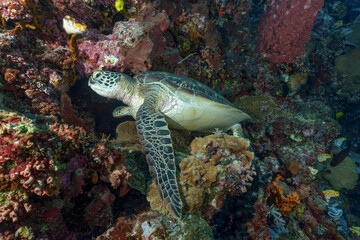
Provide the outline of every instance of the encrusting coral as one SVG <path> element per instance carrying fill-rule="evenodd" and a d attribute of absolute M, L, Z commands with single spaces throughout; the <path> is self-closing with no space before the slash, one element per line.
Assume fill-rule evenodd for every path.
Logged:
<path fill-rule="evenodd" d="M 247 150 L 249 146 L 249 140 L 236 138 L 223 133 L 215 133 L 215 134 L 193 140 L 191 147 L 191 155 L 181 161 L 179 166 L 180 170 L 179 180 L 186 206 L 186 210 L 192 213 L 202 213 L 207 221 L 222 207 L 224 199 L 228 196 L 235 196 L 244 193 L 251 184 L 252 176 L 256 174 L 251 164 L 255 154 Z M 148 194 L 148 198 L 152 208 L 161 212 L 165 212 L 161 207 L 159 193 L 152 183 Z"/>

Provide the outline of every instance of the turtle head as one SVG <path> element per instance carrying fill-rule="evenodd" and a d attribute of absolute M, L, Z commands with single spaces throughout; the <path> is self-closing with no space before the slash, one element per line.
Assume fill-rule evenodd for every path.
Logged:
<path fill-rule="evenodd" d="M 116 73 L 117 72 L 103 71 L 95 71 L 88 81 L 88 84 L 95 92 L 104 97 L 111 98 L 115 98 L 117 99 L 127 91 L 129 83 L 131 79 L 130 77 L 124 74 Z"/>

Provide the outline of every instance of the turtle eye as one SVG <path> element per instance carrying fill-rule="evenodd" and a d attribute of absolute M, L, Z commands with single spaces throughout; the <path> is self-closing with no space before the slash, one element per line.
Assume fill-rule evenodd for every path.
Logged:
<path fill-rule="evenodd" d="M 98 78 L 102 75 L 101 74 L 100 72 L 96 72 L 94 75 L 94 78 Z"/>

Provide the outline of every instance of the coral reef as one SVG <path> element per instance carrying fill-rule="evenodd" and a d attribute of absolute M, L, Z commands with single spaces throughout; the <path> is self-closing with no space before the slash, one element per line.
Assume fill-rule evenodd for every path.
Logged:
<path fill-rule="evenodd" d="M 360 51 L 360 47 L 358 47 L 346 54 L 339 56 L 335 59 L 335 69 L 340 73 L 349 77 L 349 79 L 355 79 L 359 77 L 360 75 L 359 69 L 353 66 L 358 66 L 359 62 Z"/>
<path fill-rule="evenodd" d="M 359 42 L 359 1 L 271 1 L 170 1 L 118 0 L 1 0 L 0 5 L 0 240 L 23 239 L 224 239 L 359 239 L 360 213 L 359 207 L 360 139 L 359 114 L 360 92 L 358 76 Z M 219 133 L 201 137 L 196 133 L 171 131 L 176 159 L 178 181 L 184 205 L 183 219 L 173 219 L 162 207 L 160 196 L 150 176 L 143 151 L 138 139 L 134 123 L 112 118 L 111 112 L 119 103 L 99 98 L 90 91 L 87 85 L 88 77 L 97 69 L 124 72 L 131 74 L 149 70 L 172 72 L 191 77 L 209 86 L 253 118 L 242 124 L 246 140 Z"/>
<path fill-rule="evenodd" d="M 116 129 L 117 138 L 116 139 L 116 143 L 120 145 L 125 149 L 129 150 L 130 151 L 143 151 L 139 141 L 139 138 L 137 134 L 136 126 L 134 121 L 127 121 L 119 124 Z"/>

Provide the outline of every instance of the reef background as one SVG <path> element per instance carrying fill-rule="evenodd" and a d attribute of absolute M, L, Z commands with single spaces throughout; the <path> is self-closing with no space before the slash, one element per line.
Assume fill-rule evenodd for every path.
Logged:
<path fill-rule="evenodd" d="M 287 0 L 191 1 L 75 0 L 2 0 L 0 7 L 0 239 L 243 239 L 360 239 L 360 189 L 358 179 L 360 160 L 360 1 Z M 97 69 L 121 72 L 132 75 L 149 70 L 165 71 L 191 77 L 211 87 L 253 118 L 242 125 L 247 139 L 237 139 L 219 131 L 204 137 L 186 132 L 171 131 L 178 162 L 178 181 L 185 206 L 182 220 L 171 217 L 162 207 L 159 195 L 151 180 L 142 149 L 138 142 L 134 122 L 130 119 L 113 119 L 111 112 L 121 103 L 100 97 L 87 86 L 88 77 Z M 86 32 L 66 32 L 62 26 L 66 15 L 73 18 L 80 29 L 86 27 Z"/>

